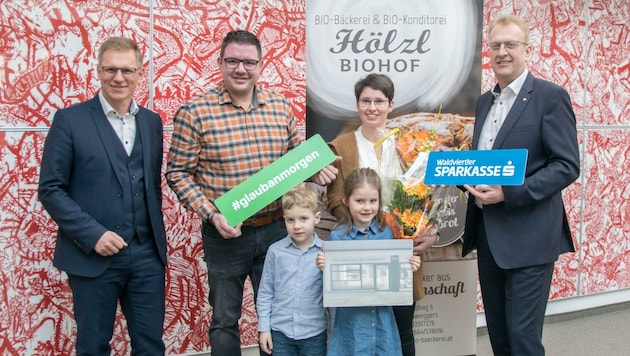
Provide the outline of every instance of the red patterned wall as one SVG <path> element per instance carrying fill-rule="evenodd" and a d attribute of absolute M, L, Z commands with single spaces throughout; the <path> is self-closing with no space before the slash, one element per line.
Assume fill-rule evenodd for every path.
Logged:
<path fill-rule="evenodd" d="M 165 125 L 170 125 L 173 113 L 180 104 L 219 79 L 216 59 L 223 33 L 232 28 L 248 29 L 260 35 L 264 48 L 262 83 L 284 93 L 291 101 L 302 125 L 305 117 L 305 0 L 283 1 L 152 1 L 149 7 L 146 1 L 130 0 L 122 2 L 106 1 L 7 0 L 0 3 L 0 234 L 0 353 L 4 355 L 68 355 L 73 353 L 74 322 L 72 318 L 70 293 L 64 275 L 51 266 L 56 227 L 37 200 L 38 166 L 46 130 L 55 109 L 93 97 L 98 86 L 95 76 L 95 50 L 107 36 L 128 35 L 141 44 L 150 74 L 136 93 L 136 99 L 145 106 L 151 106 L 162 115 Z M 571 95 L 578 120 L 582 157 L 582 176 L 564 192 L 569 218 L 580 250 L 575 254 L 562 256 L 557 266 L 551 296 L 552 300 L 630 288 L 630 177 L 630 127 L 630 4 L 626 0 L 556 1 L 514 1 L 486 0 L 484 6 L 484 29 L 495 14 L 513 12 L 523 16 L 532 27 L 532 41 L 536 47 L 529 65 L 533 73 L 565 86 Z M 166 185 L 164 209 L 170 250 L 169 259 L 165 337 L 169 355 L 208 350 L 207 329 L 211 314 L 206 299 L 206 278 L 199 233 L 199 221 L 182 209 Z M 242 319 L 243 346 L 256 343 L 255 315 L 251 288 L 247 288 Z M 113 346 L 116 354 L 129 354 L 130 348 L 123 318 L 118 318 Z M 487 53 L 483 53 L 481 93 L 491 87 L 494 81 Z M 165 153 L 170 141 L 170 130 L 165 131 Z"/>

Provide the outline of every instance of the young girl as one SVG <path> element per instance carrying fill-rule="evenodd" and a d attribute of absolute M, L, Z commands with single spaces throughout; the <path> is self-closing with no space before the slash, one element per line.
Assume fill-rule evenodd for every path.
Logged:
<path fill-rule="evenodd" d="M 375 355 L 402 355 L 400 338 L 391 306 L 380 306 L 376 307 L 338 307 L 333 318 L 327 356 L 354 355 L 358 356 Z M 381 182 L 378 174 L 375 170 L 368 168 L 360 168 L 352 171 L 345 179 L 342 203 L 345 212 L 337 227 L 330 234 L 328 240 L 370 240 L 393 239 L 391 229 L 385 225 L 381 200 Z M 419 256 L 412 256 L 409 261 L 414 271 L 418 269 L 421 262 Z M 325 264 L 325 256 L 323 252 L 319 252 L 316 261 L 318 268 L 323 269 Z"/>

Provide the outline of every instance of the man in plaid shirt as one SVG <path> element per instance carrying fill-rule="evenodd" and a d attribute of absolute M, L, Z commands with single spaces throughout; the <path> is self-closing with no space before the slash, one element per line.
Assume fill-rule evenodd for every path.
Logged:
<path fill-rule="evenodd" d="M 166 171 L 166 180 L 185 208 L 195 212 L 203 221 L 202 232 L 204 255 L 208 270 L 209 300 L 213 313 L 209 333 L 212 355 L 240 355 L 239 321 L 245 280 L 249 275 L 256 295 L 268 246 L 287 235 L 279 201 L 275 201 L 235 227 L 231 227 L 213 204 L 214 200 L 276 160 L 300 143 L 292 108 L 285 97 L 256 85 L 261 69 L 262 50 L 258 38 L 250 32 L 238 30 L 228 33 L 223 40 L 218 63 L 223 79 L 222 83 L 182 105 L 173 118 L 174 127 Z M 322 186 L 329 183 L 335 178 L 336 168 L 328 166 L 311 179 Z"/>

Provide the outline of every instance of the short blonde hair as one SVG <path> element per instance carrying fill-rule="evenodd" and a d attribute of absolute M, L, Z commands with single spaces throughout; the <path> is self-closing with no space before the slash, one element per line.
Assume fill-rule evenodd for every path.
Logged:
<path fill-rule="evenodd" d="M 498 25 L 506 25 L 512 23 L 518 26 L 522 31 L 524 35 L 524 42 L 529 44 L 530 36 L 530 30 L 528 24 L 520 17 L 516 15 L 510 14 L 508 15 L 503 15 L 496 18 L 492 21 L 489 27 L 488 34 L 490 34 L 493 29 Z"/>
<path fill-rule="evenodd" d="M 131 40 L 127 38 L 119 37 L 111 37 L 106 40 L 100 47 L 98 53 L 98 65 L 101 65 L 104 53 L 109 50 L 124 51 L 133 50 L 136 58 L 136 63 L 138 67 L 142 67 L 143 63 L 142 53 L 137 44 Z"/>
<path fill-rule="evenodd" d="M 318 212 L 318 199 L 316 193 L 312 190 L 306 187 L 297 187 L 290 190 L 284 194 L 281 201 L 282 205 L 282 209 L 285 211 L 292 208 L 296 207 L 305 208 L 311 210 L 314 214 Z"/>

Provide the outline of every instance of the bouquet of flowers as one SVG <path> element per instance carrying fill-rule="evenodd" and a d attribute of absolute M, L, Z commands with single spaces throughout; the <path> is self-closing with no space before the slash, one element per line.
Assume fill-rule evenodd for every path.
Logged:
<path fill-rule="evenodd" d="M 395 238 L 400 239 L 405 238 L 412 239 L 438 230 L 452 214 L 454 206 L 452 187 L 432 187 L 425 184 L 424 179 L 429 153 L 436 150 L 457 150 L 468 149 L 471 142 L 473 120 L 454 118 L 451 114 L 443 118 L 440 111 L 437 115 L 427 114 L 414 114 L 398 117 L 396 122 L 389 121 L 389 125 L 397 125 L 388 133 L 395 142 L 396 171 L 388 167 L 389 174 L 383 180 L 384 207 L 386 223 L 391 229 Z M 422 270 L 420 269 L 413 274 L 413 290 L 414 300 L 419 300 L 424 295 Z M 408 132 L 400 133 L 403 127 L 407 128 Z M 382 142 L 375 142 L 376 146 Z"/>
<path fill-rule="evenodd" d="M 395 143 L 404 173 L 400 176 L 386 181 L 388 192 L 385 207 L 385 218 L 388 225 L 392 230 L 395 238 L 406 238 L 413 239 L 433 229 L 437 229 L 438 223 L 438 212 L 443 208 L 443 188 L 438 187 L 434 188 L 424 184 L 424 178 L 429 152 L 435 150 L 440 143 L 434 131 L 418 131 L 405 134 L 399 137 Z"/>

